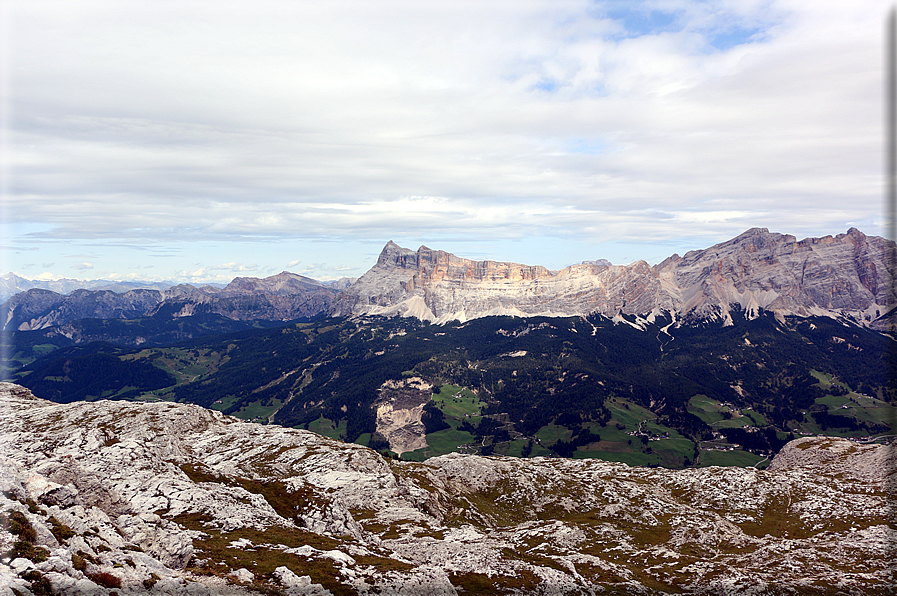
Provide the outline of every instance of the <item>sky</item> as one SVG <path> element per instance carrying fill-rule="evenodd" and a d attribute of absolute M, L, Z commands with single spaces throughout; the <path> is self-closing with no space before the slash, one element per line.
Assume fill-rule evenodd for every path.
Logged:
<path fill-rule="evenodd" d="M 169 280 L 192 283 L 225 282 L 237 276 L 265 277 L 286 270 L 322 280 L 359 276 L 371 267 L 387 240 L 415 250 L 422 245 L 478 260 L 512 261 L 557 269 L 586 260 L 657 263 L 671 254 L 709 247 L 756 226 L 802 238 L 844 233 L 853 226 L 870 235 L 883 235 L 883 33 L 889 3 L 881 0 L 551 0 L 254 2 L 176 0 L 5 0 L 0 6 L 0 247 L 0 269 L 31 279 Z"/>

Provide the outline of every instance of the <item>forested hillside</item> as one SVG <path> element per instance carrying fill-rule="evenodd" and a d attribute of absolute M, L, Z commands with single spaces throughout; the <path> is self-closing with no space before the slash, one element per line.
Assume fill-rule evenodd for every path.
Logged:
<path fill-rule="evenodd" d="M 730 327 L 716 322 L 676 326 L 671 319 L 613 321 L 604 317 L 538 318 L 490 317 L 467 322 L 432 325 L 408 318 L 329 319 L 201 337 L 172 345 L 138 349 L 100 343 L 56 348 L 51 344 L 36 344 L 28 332 L 15 335 L 17 353 L 42 349 L 48 352 L 15 372 L 14 379 L 42 397 L 61 402 L 98 399 L 161 399 L 200 404 L 248 419 L 304 428 L 387 450 L 391 443 L 378 430 L 377 406 L 384 402 L 383 384 L 414 378 L 433 386 L 435 397 L 418 416 L 428 446 L 402 456 L 419 459 L 453 450 L 471 450 L 483 453 L 593 457 L 673 467 L 715 463 L 754 464 L 775 451 L 794 433 L 822 433 L 860 437 L 893 431 L 895 383 L 885 372 L 893 340 L 877 332 L 826 318 L 790 318 L 782 322 L 766 312 L 754 320 L 736 318 Z M 454 411 L 451 404 L 471 399 L 469 409 Z M 439 395 L 441 387 L 452 387 L 454 398 Z"/>

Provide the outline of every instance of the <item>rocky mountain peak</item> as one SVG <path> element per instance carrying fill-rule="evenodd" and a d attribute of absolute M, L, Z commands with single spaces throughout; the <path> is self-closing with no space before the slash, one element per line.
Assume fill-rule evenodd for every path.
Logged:
<path fill-rule="evenodd" d="M 153 289 L 134 289 L 121 293 L 105 290 L 77 289 L 66 295 L 46 290 L 33 289 L 15 295 L 0 306 L 0 321 L 3 329 L 27 331 L 63 325 L 82 319 L 128 319 L 157 316 L 161 313 L 167 313 L 176 318 L 191 316 L 199 312 L 217 314 L 236 321 L 257 320 L 269 320 L 282 321 L 314 316 L 329 310 L 332 302 L 345 285 L 325 286 L 316 280 L 286 271 L 265 278 L 237 277 L 223 289 L 208 285 L 198 288 L 189 284 L 180 284 L 161 291 Z"/>
<path fill-rule="evenodd" d="M 294 273 L 284 271 L 278 274 L 264 278 L 246 277 L 236 277 L 224 288 L 224 292 L 268 292 L 280 294 L 287 294 L 308 289 L 324 287 L 319 281 Z"/>
<path fill-rule="evenodd" d="M 401 247 L 390 239 L 382 250 L 378 258 L 377 265 L 382 265 L 397 264 L 397 259 L 398 259 L 412 255 L 416 255 L 417 252 Z"/>
<path fill-rule="evenodd" d="M 429 321 L 465 320 L 492 315 L 533 316 L 572 316 L 599 313 L 610 318 L 622 314 L 645 316 L 663 309 L 682 319 L 693 316 L 730 318 L 733 307 L 755 317 L 762 308 L 783 315 L 844 317 L 862 325 L 882 325 L 880 318 L 896 304 L 894 289 L 885 281 L 889 254 L 895 243 L 876 237 L 867 237 L 854 227 L 845 234 L 797 241 L 792 235 L 769 232 L 768 228 L 752 228 L 736 237 L 708 248 L 671 256 L 652 268 L 642 260 L 622 267 L 594 260 L 553 272 L 542 266 L 490 261 L 473 261 L 424 247 L 412 252 L 390 241 L 383 250 L 377 264 L 339 297 L 333 315 L 362 315 L 413 316 Z"/>

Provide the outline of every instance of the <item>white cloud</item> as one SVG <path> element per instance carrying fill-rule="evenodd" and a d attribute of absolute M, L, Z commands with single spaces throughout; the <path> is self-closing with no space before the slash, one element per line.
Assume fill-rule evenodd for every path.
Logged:
<path fill-rule="evenodd" d="M 609 2 L 563 1 L 420 3 L 237 3 L 209 4 L 188 0 L 176 4 L 12 1 L 9 5 L 11 151 L 4 152 L 12 177 L 5 200 L 12 224 L 41 224 L 18 243 L 40 242 L 44 252 L 56 241 L 117 241 L 163 245 L 207 241 L 224 245 L 301 238 L 384 240 L 409 233 L 436 245 L 440 238 L 601 238 L 674 240 L 685 237 L 724 239 L 756 225 L 801 236 L 845 231 L 845 221 L 878 221 L 881 198 L 881 38 L 887 2 L 877 1 L 744 0 Z M 281 262 L 275 250 L 266 262 L 250 266 L 234 261 L 204 271 L 251 271 Z M 301 254 L 287 266 L 322 260 L 320 254 Z"/>
<path fill-rule="evenodd" d="M 256 271 L 259 267 L 256 265 L 249 265 L 249 266 L 234 262 L 228 262 L 215 266 L 209 267 L 209 269 L 216 270 L 226 270 L 232 272 L 237 272 Z"/>
<path fill-rule="evenodd" d="M 94 265 L 89 262 L 80 262 L 82 263 L 77 263 L 70 266 L 70 268 L 78 270 L 89 270 L 94 269 Z"/>

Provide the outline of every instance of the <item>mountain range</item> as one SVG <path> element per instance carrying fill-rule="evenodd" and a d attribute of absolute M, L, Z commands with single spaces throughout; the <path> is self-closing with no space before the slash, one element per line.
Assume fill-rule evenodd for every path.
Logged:
<path fill-rule="evenodd" d="M 16 295 L 4 304 L 3 375 L 56 402 L 116 399 L 194 403 L 245 419 L 307 429 L 419 461 L 457 451 L 528 456 L 592 457 L 675 468 L 721 464 L 761 465 L 791 438 L 811 433 L 860 438 L 892 433 L 897 426 L 897 379 L 888 374 L 894 297 L 890 281 L 894 243 L 852 230 L 838 236 L 801 240 L 755 228 L 715 247 L 673 256 L 652 267 L 643 262 L 617 267 L 605 261 L 590 261 L 558 271 L 518 264 L 467 260 L 425 247 L 412 251 L 388 242 L 373 268 L 353 283 L 328 285 L 287 272 L 263 279 L 238 277 L 224 288 L 177 286 L 164 290 L 76 290 L 67 296 L 36 288 Z"/>
<path fill-rule="evenodd" d="M 474 261 L 422 246 L 416 252 L 388 242 L 374 266 L 358 280 L 325 285 L 315 280 L 287 272 L 266 278 L 237 278 L 225 287 L 178 285 L 165 290 L 136 288 L 120 294 L 109 290 L 76 290 L 67 295 L 35 288 L 13 296 L 0 307 L 2 329 L 35 330 L 85 318 L 128 319 L 164 313 L 173 318 L 208 312 L 233 320 L 285 321 L 318 316 L 356 316 L 373 315 L 415 317 L 428 322 L 465 321 L 488 316 L 559 317 L 600 314 L 611 318 L 628 314 L 649 321 L 661 313 L 671 313 L 677 324 L 690 319 L 731 321 L 734 310 L 754 317 L 762 310 L 783 316 L 829 316 L 884 331 L 895 303 L 893 241 L 867 236 L 853 227 L 845 234 L 798 240 L 793 236 L 754 228 L 728 241 L 680 256 L 676 253 L 653 267 L 643 261 L 617 266 L 603 260 L 588 261 L 553 272 L 541 266 L 491 261 Z"/>
<path fill-rule="evenodd" d="M 217 314 L 232 320 L 257 320 L 282 321 L 314 316 L 327 311 L 339 292 L 339 285 L 331 287 L 310 278 L 286 272 L 263 279 L 237 277 L 223 288 L 208 285 L 197 287 L 183 283 L 163 290 L 141 288 L 124 291 L 77 289 L 67 295 L 43 289 L 32 289 L 16 294 L 0 307 L 3 329 L 30 330 L 62 325 L 79 319 L 132 319 L 142 317 L 151 317 L 163 312 L 170 318 L 188 317 L 200 313 Z"/>
<path fill-rule="evenodd" d="M 107 290 L 121 293 L 134 289 L 151 289 L 164 290 L 176 284 L 174 282 L 120 281 L 100 279 L 96 280 L 82 280 L 65 278 L 53 280 L 46 280 L 38 279 L 30 280 L 10 272 L 0 276 L 0 300 L 4 301 L 16 294 L 35 288 L 50 290 L 57 293 L 66 294 L 78 289 Z"/>
<path fill-rule="evenodd" d="M 661 312 L 675 313 L 676 318 L 719 318 L 731 324 L 733 308 L 754 316 L 762 309 L 782 315 L 843 317 L 863 326 L 883 327 L 884 315 L 896 304 L 892 283 L 894 243 L 878 237 L 868 237 L 853 227 L 845 234 L 797 241 L 794 236 L 772 233 L 765 229 L 756 228 L 710 248 L 672 256 L 652 267 L 643 261 L 617 267 L 603 262 L 588 262 L 552 272 L 543 267 L 491 261 L 472 261 L 423 247 L 414 252 L 390 242 L 381 253 L 376 265 L 342 293 L 330 314 L 349 316 L 365 314 L 413 316 L 430 322 L 463 321 L 492 315 L 533 316 L 579 316 L 597 313 L 611 318 L 624 313 L 649 318 Z"/>

